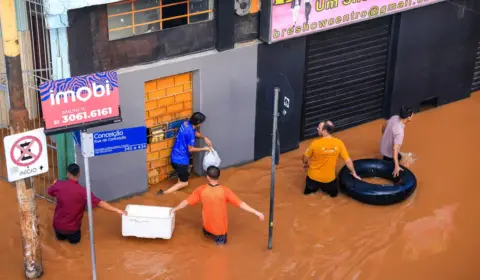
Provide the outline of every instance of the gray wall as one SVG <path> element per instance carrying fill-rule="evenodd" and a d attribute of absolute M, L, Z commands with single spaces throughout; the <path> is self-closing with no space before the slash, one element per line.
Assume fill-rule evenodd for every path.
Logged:
<path fill-rule="evenodd" d="M 92 132 L 145 125 L 144 116 L 144 82 L 177 74 L 194 71 L 193 87 L 194 103 L 194 110 L 203 112 L 208 118 L 201 128 L 201 132 L 212 140 L 214 147 L 222 159 L 222 168 L 253 161 L 254 157 L 254 145 L 256 102 L 257 72 L 257 42 L 238 46 L 232 50 L 219 53 L 211 51 L 146 65 L 137 66 L 119 70 L 119 81 L 121 106 L 123 122 L 90 130 Z M 146 163 L 146 151 L 136 151 L 112 155 L 108 155 L 90 159 L 90 169 L 92 190 L 101 198 L 108 201 L 144 192 L 148 189 Z M 196 155 L 194 172 L 203 173 L 201 169 L 202 155 Z M 77 162 L 83 166 L 83 157 L 77 151 Z"/>

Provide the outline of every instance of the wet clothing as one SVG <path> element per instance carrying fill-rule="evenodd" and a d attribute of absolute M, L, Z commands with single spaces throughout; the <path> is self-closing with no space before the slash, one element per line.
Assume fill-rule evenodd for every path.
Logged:
<path fill-rule="evenodd" d="M 172 166 L 175 171 L 177 175 L 179 180 L 182 182 L 188 182 L 189 176 L 189 167 L 188 165 L 184 165 L 173 163 L 172 162 Z"/>
<path fill-rule="evenodd" d="M 171 163 L 174 163 L 180 165 L 188 166 L 190 162 L 190 158 L 191 156 L 189 151 L 188 146 L 194 147 L 196 142 L 195 129 L 188 120 L 179 128 L 179 129 L 175 143 L 172 150 L 171 157 Z"/>
<path fill-rule="evenodd" d="M 380 146 L 380 151 L 382 155 L 388 158 L 393 158 L 393 148 L 395 144 L 402 145 L 404 137 L 404 131 L 405 125 L 401 121 L 400 117 L 398 115 L 394 115 L 388 120 L 387 125 L 381 139 Z"/>
<path fill-rule="evenodd" d="M 239 207 L 242 202 L 229 188 L 221 185 L 211 185 L 207 184 L 199 187 L 187 198 L 188 205 L 194 205 L 201 201 L 202 205 L 202 212 L 203 226 L 204 230 L 212 235 L 219 236 L 226 235 L 228 231 L 228 224 L 227 201 L 237 207 Z"/>
<path fill-rule="evenodd" d="M 393 158 L 388 157 L 384 156 L 383 159 L 383 160 L 388 161 L 394 161 Z M 403 158 L 401 154 L 399 152 L 398 157 L 398 158 L 399 163 L 402 159 Z"/>
<path fill-rule="evenodd" d="M 203 232 L 205 236 L 213 239 L 216 243 L 218 245 L 226 244 L 227 242 L 227 234 L 221 235 L 214 235 L 204 229 L 203 228 Z"/>
<path fill-rule="evenodd" d="M 307 195 L 314 193 L 320 190 L 327 194 L 331 197 L 335 197 L 339 194 L 337 179 L 334 179 L 333 181 L 326 183 L 319 182 L 311 179 L 307 176 L 306 179 L 304 194 Z"/>
<path fill-rule="evenodd" d="M 349 159 L 349 155 L 343 142 L 339 139 L 332 137 L 325 138 L 318 138 L 311 143 L 304 155 L 309 158 L 308 176 L 311 180 L 323 183 L 329 183 L 335 180 L 336 176 L 335 172 L 336 164 L 339 155 L 345 160 Z"/>
<path fill-rule="evenodd" d="M 57 239 L 61 241 L 66 240 L 70 243 L 72 244 L 76 244 L 80 242 L 81 240 L 81 231 L 79 230 L 75 232 L 65 233 L 67 232 L 60 232 L 55 230 L 56 236 Z"/>
<path fill-rule="evenodd" d="M 77 181 L 71 180 L 66 180 L 62 181 L 58 181 L 47 190 L 49 195 L 56 198 L 56 206 L 53 221 L 53 228 L 57 231 L 66 235 L 72 234 L 80 230 L 83 217 L 87 201 L 86 190 Z M 102 201 L 91 192 L 92 207 L 95 207 Z"/>

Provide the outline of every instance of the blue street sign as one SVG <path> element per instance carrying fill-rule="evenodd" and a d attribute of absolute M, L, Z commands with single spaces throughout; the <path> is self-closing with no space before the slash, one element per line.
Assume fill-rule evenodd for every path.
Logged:
<path fill-rule="evenodd" d="M 99 132 L 92 133 L 93 147 L 93 152 L 94 156 L 98 156 L 119 153 L 139 150 L 143 150 L 147 148 L 147 128 L 144 126 L 140 127 L 137 127 L 115 130 Z"/>
<path fill-rule="evenodd" d="M 172 122 L 168 123 L 167 128 L 167 130 L 177 129 L 181 127 L 185 121 L 188 121 L 185 119 L 181 119 L 183 120 L 179 120 Z"/>

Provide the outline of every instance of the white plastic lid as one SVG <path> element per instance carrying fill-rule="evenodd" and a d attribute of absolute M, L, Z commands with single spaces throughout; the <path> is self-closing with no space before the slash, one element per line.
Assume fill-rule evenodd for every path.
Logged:
<path fill-rule="evenodd" d="M 127 205 L 126 210 L 128 213 L 128 217 L 138 217 L 153 218 L 157 218 L 164 219 L 171 218 L 170 213 L 171 207 L 146 206 L 144 205 Z"/>

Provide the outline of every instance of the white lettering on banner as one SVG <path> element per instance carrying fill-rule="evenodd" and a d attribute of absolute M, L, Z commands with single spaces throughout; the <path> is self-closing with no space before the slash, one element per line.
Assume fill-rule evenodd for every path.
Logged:
<path fill-rule="evenodd" d="M 63 92 L 54 93 L 53 90 L 50 90 L 50 98 L 52 107 L 61 103 L 61 99 L 63 99 L 63 103 L 68 103 L 70 98 L 72 103 L 74 103 L 78 100 L 83 102 L 87 102 L 92 96 L 95 98 L 100 98 L 105 95 L 110 97 L 111 91 L 110 85 L 108 80 L 106 80 L 105 85 L 97 85 L 94 81 L 92 84 L 92 88 L 86 87 L 81 87 L 75 92 L 70 90 Z"/>
<path fill-rule="evenodd" d="M 116 131 L 103 133 L 94 134 L 94 143 L 99 143 L 103 142 L 116 141 L 125 140 L 127 137 L 123 135 L 123 131 L 119 130 Z"/>
<path fill-rule="evenodd" d="M 115 131 L 106 133 L 98 133 L 94 134 L 94 139 L 98 139 L 109 138 L 123 136 L 123 131 L 119 130 Z"/>

